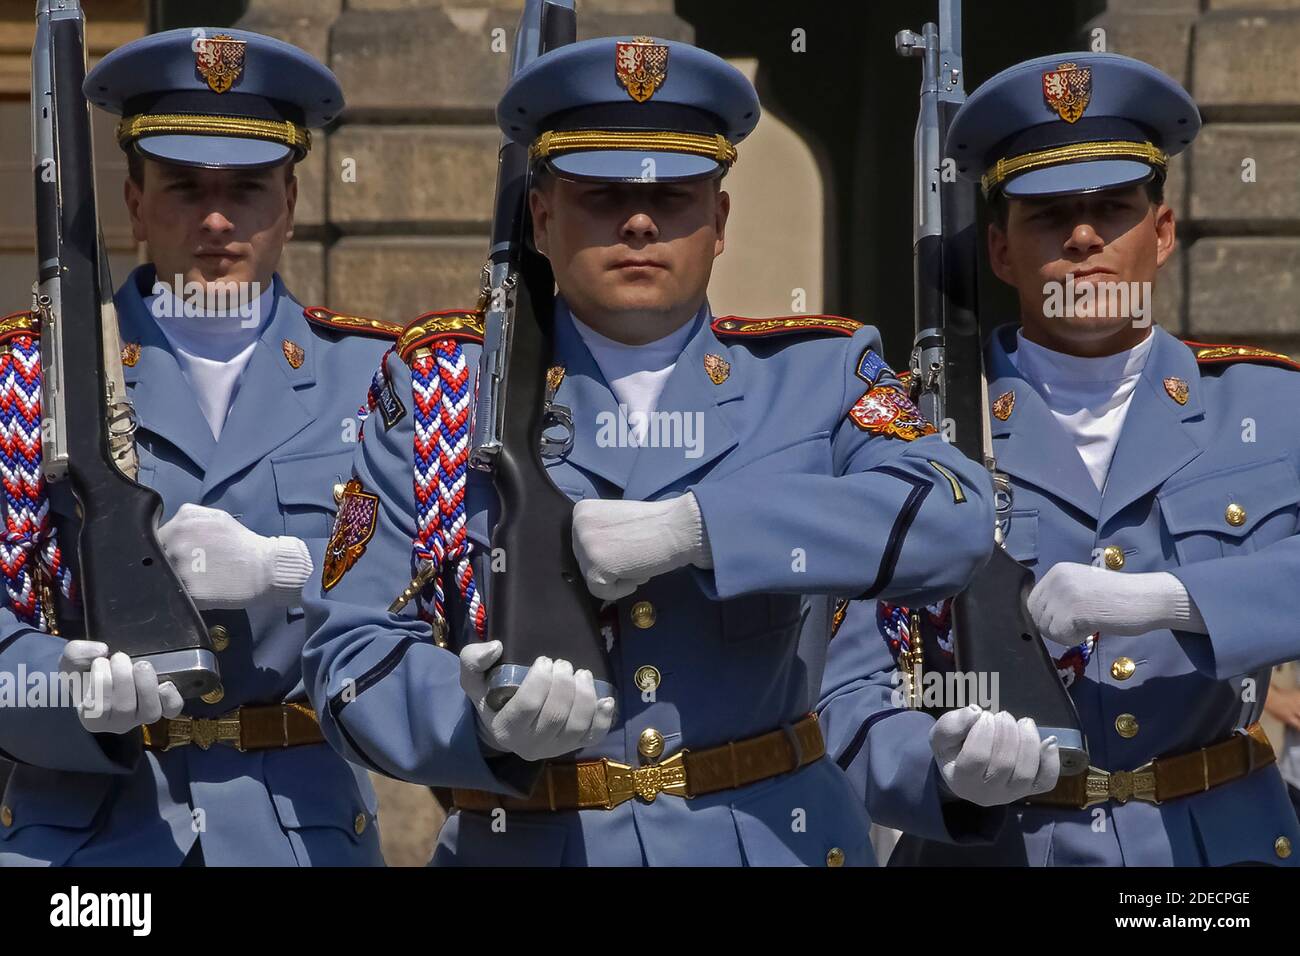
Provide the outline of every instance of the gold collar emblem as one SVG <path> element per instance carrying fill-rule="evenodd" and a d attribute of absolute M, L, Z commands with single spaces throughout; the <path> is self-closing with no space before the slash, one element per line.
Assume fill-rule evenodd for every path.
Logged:
<path fill-rule="evenodd" d="M 1175 377 L 1170 377 L 1163 380 L 1164 387 L 1169 396 L 1178 404 L 1181 406 L 1186 404 L 1189 398 L 1189 385 L 1185 380 Z"/>
<path fill-rule="evenodd" d="M 714 385 L 720 385 L 728 379 L 730 372 L 730 364 L 720 356 L 709 352 L 703 359 L 704 367 Z"/>
<path fill-rule="evenodd" d="M 995 400 L 992 404 L 992 410 L 995 417 L 999 420 L 1005 422 L 1010 416 L 1014 408 L 1015 402 L 1015 394 L 1013 390 L 1004 393 Z"/>
<path fill-rule="evenodd" d="M 288 339 L 284 339 L 282 343 L 282 350 L 287 360 L 293 369 L 297 370 L 303 365 L 305 358 L 305 353 L 302 347 L 296 343 Z"/>

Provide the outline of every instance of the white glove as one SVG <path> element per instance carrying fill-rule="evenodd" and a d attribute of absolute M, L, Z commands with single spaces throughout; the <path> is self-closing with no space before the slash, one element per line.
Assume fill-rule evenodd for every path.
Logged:
<path fill-rule="evenodd" d="M 61 674 L 81 674 L 84 685 L 83 698 L 76 710 L 84 728 L 93 733 L 124 734 L 140 726 L 153 723 L 163 717 L 174 718 L 182 712 L 183 699 L 171 681 L 160 684 L 152 665 L 145 661 L 133 663 L 127 655 L 120 652 L 108 657 L 108 647 L 99 641 L 70 640 L 64 649 L 59 664 Z"/>
<path fill-rule="evenodd" d="M 1044 636 L 1063 645 L 1073 645 L 1096 632 L 1131 637 L 1164 627 L 1199 633 L 1208 633 L 1205 623 L 1183 584 L 1169 572 L 1127 574 L 1086 564 L 1060 563 L 1050 568 L 1031 591 L 1027 604 L 1029 614 Z"/>
<path fill-rule="evenodd" d="M 186 503 L 158 531 L 158 539 L 185 588 L 199 609 L 241 609 L 257 599 L 268 597 L 285 607 L 301 600 L 302 587 L 312 573 L 313 562 L 305 543 L 297 537 L 263 537 L 249 530 L 224 511 Z"/>
<path fill-rule="evenodd" d="M 1059 750 L 1055 736 L 1040 741 L 1035 723 L 1029 718 L 1016 719 L 1007 711 L 992 713 L 973 705 L 941 715 L 931 730 L 930 743 L 943 780 L 955 796 L 984 807 L 1009 804 L 1052 789 L 1056 785 L 1060 770 Z"/>
<path fill-rule="evenodd" d="M 503 652 L 501 641 L 470 643 L 460 653 L 461 668 L 460 683 L 475 709 L 479 734 L 482 740 L 495 750 L 516 754 L 525 760 L 534 761 L 558 757 L 598 743 L 609 731 L 615 711 L 614 698 L 597 698 L 592 674 L 586 670 L 574 671 L 570 662 L 538 657 L 514 696 L 498 712 L 487 704 L 488 682 L 487 673 Z"/>
<path fill-rule="evenodd" d="M 613 601 L 630 594 L 653 577 L 690 564 L 706 569 L 713 566 L 707 535 L 695 496 L 689 492 L 674 498 L 657 502 L 591 499 L 577 502 L 574 508 L 573 527 L 573 544 L 575 555 L 591 593 L 602 600 Z"/>

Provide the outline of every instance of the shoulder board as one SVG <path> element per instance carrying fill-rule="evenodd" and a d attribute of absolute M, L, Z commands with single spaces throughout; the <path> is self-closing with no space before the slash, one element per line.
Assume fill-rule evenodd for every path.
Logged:
<path fill-rule="evenodd" d="M 8 341 L 18 335 L 23 334 L 39 335 L 40 330 L 39 323 L 34 313 L 28 310 L 23 310 L 0 317 L 0 344 Z"/>
<path fill-rule="evenodd" d="M 1199 365 L 1214 366 L 1243 362 L 1270 365 L 1300 371 L 1300 365 L 1288 355 L 1256 347 L 1236 345 L 1217 345 L 1184 340 L 1184 344 L 1191 348 Z"/>
<path fill-rule="evenodd" d="M 852 319 L 830 315 L 801 315 L 793 316 L 759 319 L 730 316 L 715 318 L 711 325 L 714 333 L 723 338 L 770 338 L 789 335 L 815 333 L 836 333 L 847 336 L 853 335 L 864 324 Z"/>
<path fill-rule="evenodd" d="M 396 340 L 402 333 L 404 327 L 398 324 L 359 316 L 338 313 L 323 307 L 317 306 L 304 308 L 304 315 L 312 324 L 338 332 L 377 336 Z"/>
<path fill-rule="evenodd" d="M 441 339 L 452 339 L 482 344 L 485 335 L 484 313 L 476 310 L 449 310 L 422 314 L 406 326 L 397 344 L 397 351 L 402 360 L 409 363 L 411 355 L 420 348 L 429 346 Z"/>

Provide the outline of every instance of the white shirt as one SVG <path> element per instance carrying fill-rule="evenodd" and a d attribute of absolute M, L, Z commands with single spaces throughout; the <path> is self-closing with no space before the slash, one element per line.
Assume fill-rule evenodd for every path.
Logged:
<path fill-rule="evenodd" d="M 1114 355 L 1098 357 L 1081 357 L 1058 352 L 1029 341 L 1018 330 L 1016 351 L 1009 356 L 1013 364 L 1044 400 L 1053 416 L 1072 439 L 1098 490 L 1102 490 L 1133 394 L 1155 339 L 1150 333 L 1132 349 Z"/>
<path fill-rule="evenodd" d="M 628 423 L 629 431 L 639 445 L 644 443 L 651 415 L 657 408 L 659 399 L 681 353 L 696 327 L 699 318 L 687 322 L 681 327 L 663 338 L 641 345 L 628 345 L 603 336 L 574 316 L 574 324 L 613 392 Z"/>
<path fill-rule="evenodd" d="M 214 439 L 219 439 L 230 409 L 237 394 L 240 379 L 253 353 L 273 307 L 273 287 L 269 287 L 253 304 L 248 313 L 187 315 L 185 303 L 173 298 L 168 308 L 155 308 L 159 295 L 150 295 L 145 298 L 145 305 L 170 344 L 180 369 L 190 384 L 196 401 L 208 423 Z"/>

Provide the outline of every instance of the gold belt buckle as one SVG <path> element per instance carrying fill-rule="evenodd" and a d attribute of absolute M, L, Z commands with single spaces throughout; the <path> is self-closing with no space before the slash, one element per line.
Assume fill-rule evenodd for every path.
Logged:
<path fill-rule="evenodd" d="M 231 745 L 242 752 L 241 735 L 241 723 L 238 716 L 212 719 L 202 718 L 181 717 L 170 719 L 168 727 L 168 740 L 164 751 L 191 743 L 206 751 L 215 743 L 222 743 Z"/>
<path fill-rule="evenodd" d="M 612 809 L 637 795 L 647 803 L 652 803 L 661 792 L 687 799 L 691 796 L 688 789 L 684 756 L 689 752 L 683 749 L 662 762 L 637 768 L 603 758 L 608 796 L 604 809 Z"/>
<path fill-rule="evenodd" d="M 1134 799 L 1154 805 L 1160 803 L 1156 798 L 1156 781 L 1152 761 L 1134 770 L 1109 772 L 1095 767 L 1088 767 L 1084 809 L 1113 799 L 1122 804 Z"/>

